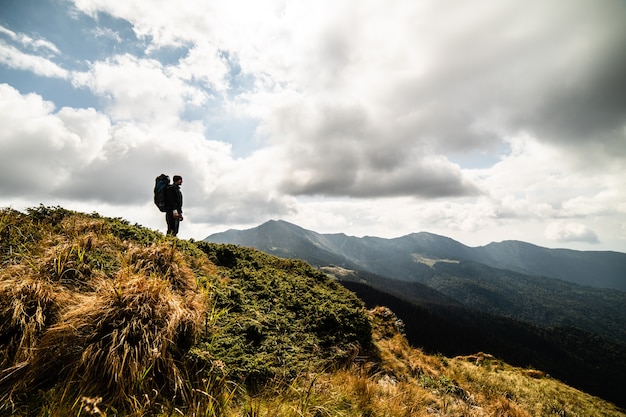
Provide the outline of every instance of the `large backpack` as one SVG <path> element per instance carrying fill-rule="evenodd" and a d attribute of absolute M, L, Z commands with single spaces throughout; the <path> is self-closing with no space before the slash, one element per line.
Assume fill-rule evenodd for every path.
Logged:
<path fill-rule="evenodd" d="M 169 176 L 165 175 L 166 174 L 162 174 L 155 178 L 154 197 L 154 202 L 161 212 L 166 212 L 167 210 L 165 198 L 165 191 L 167 187 L 170 183 Z"/>

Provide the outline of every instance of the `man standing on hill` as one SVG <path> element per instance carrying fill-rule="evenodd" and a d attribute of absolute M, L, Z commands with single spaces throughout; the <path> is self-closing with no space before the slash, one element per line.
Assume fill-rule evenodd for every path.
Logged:
<path fill-rule="evenodd" d="M 182 177 L 176 174 L 173 178 L 173 184 L 169 185 L 165 190 L 165 201 L 167 210 L 166 213 L 166 220 L 168 228 L 167 233 L 169 235 L 176 236 L 179 229 L 179 224 L 183 219 L 183 213 L 182 209 L 183 199 L 180 187 L 183 181 Z"/>

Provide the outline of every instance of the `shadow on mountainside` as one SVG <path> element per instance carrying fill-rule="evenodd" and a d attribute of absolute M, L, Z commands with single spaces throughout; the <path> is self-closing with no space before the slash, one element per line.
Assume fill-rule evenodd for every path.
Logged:
<path fill-rule="evenodd" d="M 512 319 L 475 312 L 453 305 L 428 303 L 420 304 L 407 301 L 358 282 L 342 281 L 343 285 L 365 302 L 368 308 L 380 305 L 391 306 L 394 312 L 405 324 L 406 337 L 413 346 L 418 346 L 431 353 L 438 353 L 448 356 L 467 355 L 479 352 L 488 352 L 501 359 L 516 366 L 540 369 L 568 384 L 606 399 L 622 407 L 626 407 L 622 386 L 623 378 L 626 373 L 626 346 L 571 328 L 560 328 L 546 329 Z"/>

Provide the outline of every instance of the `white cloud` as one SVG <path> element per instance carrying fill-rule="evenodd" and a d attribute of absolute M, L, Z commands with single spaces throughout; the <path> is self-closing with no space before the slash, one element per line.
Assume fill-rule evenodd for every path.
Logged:
<path fill-rule="evenodd" d="M 89 72 L 74 74 L 74 83 L 78 86 L 86 86 L 94 92 L 107 100 L 109 113 L 114 120 L 133 120 L 139 122 L 176 122 L 187 104 L 200 105 L 207 99 L 205 93 L 183 82 L 179 78 L 168 75 L 168 70 L 158 61 L 151 59 L 139 59 L 128 54 L 115 56 L 104 62 L 97 62 L 92 64 Z"/>
<path fill-rule="evenodd" d="M 392 143 L 401 149 L 425 145 L 431 149 L 430 154 L 491 147 L 504 136 L 525 129 L 543 140 L 586 142 L 590 133 L 616 149 L 623 134 L 616 136 L 615 130 L 624 126 L 623 110 L 626 103 L 615 94 L 612 102 L 590 107 L 585 104 L 598 96 L 593 87 L 604 91 L 626 65 L 623 54 L 606 54 L 607 49 L 619 51 L 620 41 L 626 33 L 619 19 L 619 6 L 598 7 L 582 1 L 555 3 L 548 5 L 523 5 L 517 2 L 487 2 L 458 3 L 453 7 L 427 1 L 407 2 L 396 1 L 320 2 L 202 2 L 190 1 L 178 6 L 168 1 L 120 3 L 76 0 L 76 6 L 93 15 L 102 11 L 130 21 L 138 35 L 150 40 L 151 48 L 186 45 L 194 46 L 180 69 L 186 79 L 210 79 L 220 89 L 223 66 L 215 59 L 197 67 L 197 56 L 215 56 L 214 51 L 223 51 L 257 81 L 256 90 L 245 92 L 246 100 L 254 106 L 257 94 L 274 93 L 273 101 L 278 104 L 288 90 L 300 93 L 303 100 L 290 102 L 296 109 L 272 104 L 276 111 L 270 117 L 289 117 L 306 102 L 309 109 L 325 116 L 328 108 L 363 108 L 367 125 L 395 133 L 366 139 Z M 585 136 L 570 128 L 585 119 Z M 362 132 L 362 125 L 348 126 L 350 138 Z M 285 132 L 265 129 L 278 137 Z M 319 130 L 324 130 L 325 119 L 321 117 Z M 292 137 L 299 138 L 299 132 L 290 132 Z M 339 146 L 345 141 L 341 138 L 335 138 Z M 365 150 L 376 154 L 379 148 Z M 558 134 L 565 131 L 568 140 Z M 313 145 L 312 137 L 304 137 Z"/>
<path fill-rule="evenodd" d="M 560 242 L 576 242 L 599 243 L 598 238 L 595 232 L 587 227 L 583 224 L 570 222 L 564 223 L 559 222 L 548 224 L 545 233 L 546 238 Z"/>
<path fill-rule="evenodd" d="M 174 74 L 182 80 L 189 81 L 198 81 L 204 83 L 208 88 L 212 88 L 221 93 L 226 92 L 230 86 L 227 80 L 229 71 L 228 63 L 226 59 L 221 55 L 219 51 L 213 44 L 203 44 L 197 45 L 190 49 L 188 55 L 180 60 L 179 64 L 170 70 Z"/>
<path fill-rule="evenodd" d="M 31 71 L 40 76 L 65 79 L 69 77 L 69 72 L 50 60 L 50 56 L 59 55 L 60 51 L 55 44 L 45 39 L 36 39 L 23 33 L 17 33 L 4 26 L 0 25 L 0 35 L 4 35 L 13 43 L 33 52 L 28 53 L 21 50 L 5 41 L 0 39 L 0 62 L 13 69 Z M 44 54 L 49 56 L 41 56 Z"/>
<path fill-rule="evenodd" d="M 118 43 L 121 43 L 123 40 L 120 34 L 110 28 L 104 28 L 99 26 L 93 29 L 93 31 L 94 35 L 98 38 L 102 37 L 103 38 L 107 38 L 113 40 Z"/>
<path fill-rule="evenodd" d="M 0 41 L 0 63 L 14 69 L 31 71 L 39 76 L 67 79 L 69 76 L 69 72 L 48 59 L 40 56 L 25 53 L 10 45 L 8 45 Z"/>
<path fill-rule="evenodd" d="M 17 33 L 1 25 L 0 26 L 0 33 L 8 36 L 12 40 L 19 43 L 23 46 L 31 49 L 38 50 L 45 50 L 55 55 L 61 54 L 59 50 L 55 44 L 45 39 L 35 39 L 25 34 L 21 33 Z"/>
<path fill-rule="evenodd" d="M 79 109 L 65 108 L 55 112 L 53 104 L 34 94 L 24 95 L 6 84 L 0 84 L 0 142 L 3 152 L 0 168 L 0 193 L 11 201 L 31 201 L 35 206 L 41 202 L 54 205 L 59 204 L 99 211 L 103 214 L 135 213 L 135 220 L 146 224 L 140 213 L 152 221 L 160 221 L 159 216 L 150 215 L 152 197 L 151 192 L 154 178 L 162 172 L 169 175 L 180 174 L 185 178 L 185 207 L 193 213 L 186 224 L 193 230 L 193 223 L 223 223 L 245 219 L 262 220 L 271 215 L 293 212 L 294 199 L 275 192 L 274 165 L 269 158 L 259 155 L 246 160 L 232 160 L 230 145 L 221 142 L 207 140 L 202 133 L 202 126 L 180 122 L 174 126 L 115 122 L 93 109 Z"/>
<path fill-rule="evenodd" d="M 3 149 L 0 167 L 0 189 L 5 197 L 48 195 L 61 183 L 76 163 L 85 163 L 82 152 L 90 146 L 88 142 L 96 138 L 92 136 L 81 137 L 74 131 L 64 124 L 63 120 L 53 114 L 54 105 L 35 94 L 22 95 L 16 90 L 6 84 L 0 84 L 0 123 L 4 128 L 0 130 L 0 143 Z M 94 113 L 87 110 L 78 112 L 82 114 L 84 125 L 90 125 L 87 129 L 78 129 L 83 133 L 96 129 L 103 124 Z M 67 110 L 62 113 L 68 120 L 72 117 Z"/>

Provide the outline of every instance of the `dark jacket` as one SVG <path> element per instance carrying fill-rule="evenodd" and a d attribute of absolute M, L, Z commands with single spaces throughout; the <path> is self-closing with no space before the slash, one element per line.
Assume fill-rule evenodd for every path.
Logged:
<path fill-rule="evenodd" d="M 166 188 L 165 193 L 165 201 L 167 210 L 170 211 L 177 210 L 179 214 L 183 213 L 182 209 L 183 201 L 182 193 L 179 186 L 175 184 L 171 184 Z"/>

